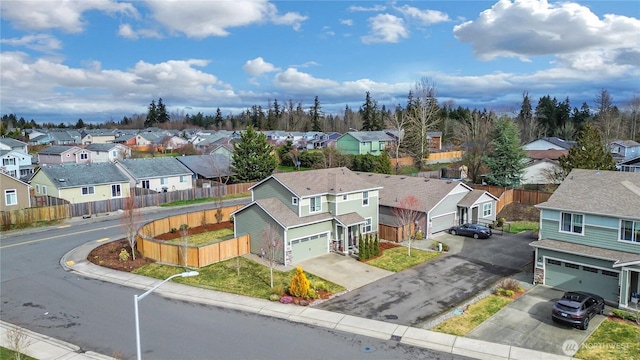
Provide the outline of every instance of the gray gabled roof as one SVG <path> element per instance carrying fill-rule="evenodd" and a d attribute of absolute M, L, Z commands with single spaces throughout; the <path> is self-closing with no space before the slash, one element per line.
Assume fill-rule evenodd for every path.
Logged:
<path fill-rule="evenodd" d="M 284 227 L 288 228 L 325 221 L 333 219 L 333 215 L 327 212 L 312 215 L 303 217 L 300 217 L 277 198 L 267 198 L 255 201 L 254 203 L 247 206 L 248 207 L 254 204 L 260 207 L 276 221 Z"/>
<path fill-rule="evenodd" d="M 92 185 L 98 185 L 114 183 L 124 183 L 129 181 L 126 175 L 119 170 L 114 164 L 107 162 L 103 163 L 72 164 L 56 165 L 49 165 L 43 166 L 37 171 L 43 173 L 55 184 L 57 188 L 68 188 Z"/>
<path fill-rule="evenodd" d="M 86 150 L 95 151 L 102 151 L 106 152 L 118 147 L 119 147 L 118 144 L 114 143 L 93 143 L 86 146 L 85 147 Z"/>
<path fill-rule="evenodd" d="M 574 141 L 566 141 L 560 138 L 556 137 L 544 137 L 542 139 L 550 143 L 568 150 L 576 144 L 576 142 Z"/>
<path fill-rule="evenodd" d="M 176 157 L 176 159 L 194 173 L 205 178 L 215 178 L 233 175 L 235 174 L 230 169 L 230 161 L 229 157 L 221 154 L 214 154 L 212 155 L 193 155 Z"/>
<path fill-rule="evenodd" d="M 148 158 L 126 159 L 117 162 L 135 179 L 143 179 L 163 177 L 171 176 L 190 175 L 194 174 L 186 166 L 173 157 L 162 157 L 158 158 Z"/>
<path fill-rule="evenodd" d="M 59 155 L 63 153 L 72 149 L 76 151 L 81 150 L 80 148 L 76 146 L 72 146 L 54 145 L 55 146 L 50 146 L 39 151 L 38 154 L 47 155 Z"/>
<path fill-rule="evenodd" d="M 473 190 L 464 196 L 463 199 L 458 202 L 458 205 L 464 207 L 470 207 L 474 205 L 484 194 L 486 194 L 496 201 L 499 199 L 495 197 L 495 196 L 488 192 L 483 190 L 473 189 Z"/>
<path fill-rule="evenodd" d="M 640 173 L 575 169 L 574 168 L 546 202 L 536 205 L 537 208 L 571 211 L 624 218 L 640 219 Z"/>
<path fill-rule="evenodd" d="M 414 196 L 422 205 L 422 209 L 414 209 L 426 212 L 432 209 L 459 185 L 471 192 L 471 188 L 461 182 L 449 180 L 432 179 L 421 177 L 398 175 L 392 175 L 368 173 L 357 173 L 362 181 L 366 181 L 383 187 L 380 193 L 379 204 L 383 206 L 393 207 L 397 207 L 402 200 L 410 196 Z"/>
<path fill-rule="evenodd" d="M 380 189 L 380 187 L 357 176 L 358 175 L 345 167 L 334 168 L 304 171 L 298 171 L 275 174 L 260 182 L 252 186 L 251 188 L 257 187 L 263 182 L 272 178 L 279 182 L 293 193 L 299 197 L 315 196 L 325 194 L 343 194 L 361 191 Z"/>
<path fill-rule="evenodd" d="M 346 133 L 352 136 L 359 141 L 363 142 L 366 141 L 395 141 L 395 138 L 391 135 L 390 135 L 385 131 L 355 131 Z"/>
<path fill-rule="evenodd" d="M 11 138 L 1 137 L 0 139 L 0 143 L 1 143 L 12 148 L 19 147 L 23 147 L 27 145 L 27 144 L 21 141 Z"/>

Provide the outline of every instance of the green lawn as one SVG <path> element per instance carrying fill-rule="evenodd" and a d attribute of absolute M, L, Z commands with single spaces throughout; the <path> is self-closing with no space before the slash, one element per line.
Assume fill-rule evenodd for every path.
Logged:
<path fill-rule="evenodd" d="M 16 359 L 18 354 L 14 351 L 4 347 L 0 347 L 0 359 L 4 360 L 5 359 L 9 360 L 10 359 Z M 38 359 L 22 354 L 21 353 L 20 358 L 22 360 L 36 360 Z"/>
<path fill-rule="evenodd" d="M 191 235 L 189 235 L 187 241 L 190 246 L 200 246 L 222 241 L 227 240 L 233 238 L 234 234 L 233 228 L 226 228 L 218 230 Z M 183 244 L 182 238 L 177 238 L 166 242 L 169 244 Z"/>
<path fill-rule="evenodd" d="M 366 264 L 394 272 L 398 272 L 412 267 L 416 265 L 433 259 L 439 256 L 441 253 L 415 249 L 411 248 L 411 256 L 408 256 L 408 251 L 407 247 L 402 246 L 385 250 L 380 257 L 367 261 Z"/>
<path fill-rule="evenodd" d="M 640 327 L 630 322 L 622 322 L 606 319 L 587 340 L 573 357 L 588 360 L 637 360 L 640 356 Z"/>
<path fill-rule="evenodd" d="M 514 300 L 506 297 L 491 295 L 483 299 L 482 299 L 475 303 L 468 306 L 467 310 L 461 315 L 455 316 L 441 323 L 431 330 L 459 336 L 464 336 L 480 324 L 496 313 L 508 304 Z"/>
<path fill-rule="evenodd" d="M 504 226 L 504 230 L 511 233 L 519 233 L 523 231 L 532 230 L 538 230 L 539 228 L 539 224 L 538 222 L 526 221 L 513 221 L 508 223 L 510 224 Z"/>
<path fill-rule="evenodd" d="M 271 293 L 269 267 L 242 257 L 238 257 L 198 269 L 199 275 L 194 277 L 176 278 L 174 281 L 194 286 L 258 298 L 268 299 Z M 154 264 L 149 264 L 133 272 L 137 274 L 160 279 L 165 279 L 171 275 L 183 272 L 185 268 Z M 287 272 L 282 272 L 274 269 L 274 287 L 280 287 L 286 290 L 289 286 L 291 279 L 295 273 L 295 269 Z M 345 290 L 345 288 L 309 273 L 305 272 L 313 287 L 314 282 L 322 282 L 330 292 L 337 293 Z M 238 263 L 240 268 L 238 276 Z"/>

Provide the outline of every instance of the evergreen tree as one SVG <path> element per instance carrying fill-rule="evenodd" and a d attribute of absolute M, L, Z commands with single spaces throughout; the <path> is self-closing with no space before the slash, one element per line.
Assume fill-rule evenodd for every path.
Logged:
<path fill-rule="evenodd" d="M 85 127 L 84 121 L 83 121 L 80 117 L 76 123 L 75 128 L 77 129 L 81 129 Z"/>
<path fill-rule="evenodd" d="M 309 115 L 311 120 L 312 126 L 312 131 L 317 132 L 322 132 L 323 130 L 320 120 L 321 116 L 321 107 L 319 101 L 318 96 L 316 96 L 314 101 L 314 105 L 310 108 L 310 112 Z"/>
<path fill-rule="evenodd" d="M 382 130 L 382 127 L 379 123 L 377 119 L 378 116 L 377 103 L 376 101 L 371 99 L 369 92 L 366 92 L 366 96 L 365 101 L 361 107 L 359 111 L 362 119 L 362 131 L 375 131 Z"/>
<path fill-rule="evenodd" d="M 216 110 L 216 114 L 215 116 L 214 123 L 217 129 L 221 129 L 224 123 L 224 119 L 221 112 L 220 108 L 218 107 Z"/>
<path fill-rule="evenodd" d="M 148 111 L 146 119 L 144 123 L 144 127 L 146 128 L 155 126 L 158 122 L 158 112 L 156 104 L 154 98 L 150 104 L 148 108 Z"/>
<path fill-rule="evenodd" d="M 570 149 L 568 154 L 564 155 L 559 158 L 560 165 L 563 171 L 562 178 L 566 177 L 572 169 L 576 168 L 580 169 L 607 170 L 616 170 L 616 165 L 611 153 L 606 148 L 602 140 L 600 132 L 597 128 L 587 123 L 577 139 L 577 144 Z"/>
<path fill-rule="evenodd" d="M 265 135 L 261 132 L 257 132 L 249 125 L 245 131 L 240 134 L 240 140 L 233 144 L 234 150 L 232 158 L 232 166 L 237 181 L 242 182 L 251 182 L 261 180 L 271 175 L 279 162 L 273 154 L 273 147 L 269 144 Z"/>
<path fill-rule="evenodd" d="M 375 235 L 374 242 L 374 247 L 373 245 L 374 252 L 374 256 L 376 256 L 380 255 L 380 245 L 379 240 L 377 232 Z"/>
<path fill-rule="evenodd" d="M 374 171 L 375 173 L 386 174 L 391 174 L 393 170 L 391 163 L 390 158 L 387 152 L 386 151 L 382 151 L 380 155 L 376 157 L 376 165 Z"/>
<path fill-rule="evenodd" d="M 520 144 L 519 131 L 516 124 L 510 119 L 503 115 L 496 123 L 491 135 L 491 149 L 485 160 L 486 165 L 491 170 L 487 177 L 487 182 L 492 185 L 515 188 L 519 188 L 524 168 L 526 155 Z"/>
<path fill-rule="evenodd" d="M 157 108 L 157 122 L 161 124 L 167 123 L 171 120 L 167 112 L 165 104 L 163 102 L 162 98 L 159 98 Z"/>
<path fill-rule="evenodd" d="M 358 243 L 359 243 L 358 248 L 359 252 L 358 253 L 359 260 L 364 260 L 367 259 L 363 256 L 365 256 L 364 250 L 365 252 L 365 247 L 364 240 L 362 234 L 363 233 L 360 233 Z"/>

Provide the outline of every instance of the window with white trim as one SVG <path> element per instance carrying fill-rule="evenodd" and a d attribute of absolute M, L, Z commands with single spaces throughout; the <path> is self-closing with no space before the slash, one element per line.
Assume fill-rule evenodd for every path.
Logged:
<path fill-rule="evenodd" d="M 121 197 L 121 185 L 119 184 L 114 184 L 111 186 L 112 196 L 113 197 Z"/>
<path fill-rule="evenodd" d="M 88 154 L 86 153 L 81 153 L 80 155 L 80 159 L 83 160 L 87 160 L 88 158 Z"/>
<path fill-rule="evenodd" d="M 362 205 L 364 206 L 368 206 L 369 204 L 369 196 L 368 191 L 364 191 L 362 194 L 363 199 L 362 201 Z"/>
<path fill-rule="evenodd" d="M 320 212 L 321 210 L 321 197 L 319 196 L 314 197 L 310 198 L 310 212 Z"/>
<path fill-rule="evenodd" d="M 167 185 L 168 183 L 168 178 L 161 178 L 160 180 L 160 184 L 163 185 Z"/>
<path fill-rule="evenodd" d="M 3 166 L 11 165 L 15 165 L 16 164 L 15 159 L 16 158 L 3 158 Z"/>
<path fill-rule="evenodd" d="M 343 202 L 344 201 L 348 200 L 348 194 L 344 194 L 342 197 Z"/>
<path fill-rule="evenodd" d="M 17 195 L 17 190 L 15 189 L 7 189 L 9 190 L 5 190 L 5 205 L 7 206 L 16 205 L 18 204 Z"/>
<path fill-rule="evenodd" d="M 47 187 L 44 185 L 42 185 L 42 193 L 43 195 L 47 195 Z"/>
<path fill-rule="evenodd" d="M 35 191 L 36 193 L 40 193 L 40 186 L 39 184 L 35 184 Z"/>
<path fill-rule="evenodd" d="M 584 226 L 584 217 L 582 214 L 568 213 L 562 213 L 561 218 L 560 231 L 564 232 L 568 232 L 578 234 L 583 234 Z"/>
<path fill-rule="evenodd" d="M 148 180 L 142 180 L 141 183 L 142 188 L 145 189 L 150 189 L 150 181 Z"/>
<path fill-rule="evenodd" d="M 620 231 L 620 240 L 625 241 L 636 242 L 640 242 L 640 221 L 625 220 L 621 220 Z"/>
<path fill-rule="evenodd" d="M 492 215 L 492 203 L 488 202 L 490 203 L 484 203 L 483 206 L 483 217 L 488 217 Z"/>
<path fill-rule="evenodd" d="M 182 175 L 181 177 L 180 175 L 180 183 L 185 183 L 189 180 L 187 180 L 187 176 L 186 175 Z"/>
<path fill-rule="evenodd" d="M 82 187 L 82 195 L 91 195 L 95 193 L 95 189 L 94 186 L 85 186 L 87 187 Z"/>
<path fill-rule="evenodd" d="M 116 150 L 112 151 L 112 157 L 118 157 L 118 152 L 119 151 Z"/>
<path fill-rule="evenodd" d="M 296 205 L 297 207 L 298 203 L 298 198 L 296 197 L 292 197 L 291 200 L 292 205 Z"/>
<path fill-rule="evenodd" d="M 368 233 L 372 231 L 372 218 L 367 218 L 365 219 L 366 223 L 363 226 L 363 233 Z"/>

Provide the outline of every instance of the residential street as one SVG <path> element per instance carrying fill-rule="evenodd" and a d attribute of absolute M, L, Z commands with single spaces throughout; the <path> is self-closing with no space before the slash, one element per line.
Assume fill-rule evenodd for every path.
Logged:
<path fill-rule="evenodd" d="M 458 253 L 446 254 L 435 260 L 384 278 L 318 305 L 318 308 L 366 318 L 380 320 L 408 326 L 421 327 L 434 317 L 457 306 L 464 301 L 485 290 L 501 278 L 511 276 L 527 266 L 532 260 L 532 248 L 528 245 L 533 239 L 530 232 L 515 234 L 496 235 L 483 240 L 443 234 L 437 238 L 448 243 L 451 247 L 459 249 Z"/>

